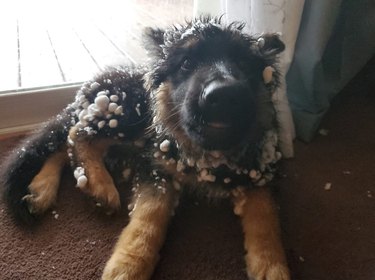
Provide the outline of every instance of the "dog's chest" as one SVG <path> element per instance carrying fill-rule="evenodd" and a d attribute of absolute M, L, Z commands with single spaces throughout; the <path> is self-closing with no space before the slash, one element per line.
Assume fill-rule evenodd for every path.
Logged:
<path fill-rule="evenodd" d="M 154 138 L 147 140 L 144 146 L 138 148 L 139 152 L 135 152 L 135 157 L 125 170 L 129 170 L 130 167 L 135 167 L 135 186 L 146 182 L 161 191 L 166 191 L 168 185 L 171 185 L 178 190 L 188 188 L 210 197 L 216 197 L 220 198 L 229 196 L 231 191 L 239 186 L 250 188 L 263 184 L 272 178 L 271 165 L 267 165 L 267 174 L 261 171 L 258 163 L 259 153 L 259 149 L 251 149 L 245 150 L 243 156 L 236 161 L 230 160 L 220 152 L 216 151 L 206 151 L 199 157 L 189 157 L 187 152 L 181 149 L 172 138 Z"/>

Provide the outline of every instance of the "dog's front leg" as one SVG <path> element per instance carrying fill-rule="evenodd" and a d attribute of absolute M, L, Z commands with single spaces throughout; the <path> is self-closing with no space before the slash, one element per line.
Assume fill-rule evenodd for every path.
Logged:
<path fill-rule="evenodd" d="M 121 208 L 119 194 L 116 188 L 112 177 L 107 170 L 104 162 L 104 158 L 110 145 L 116 144 L 116 140 L 108 137 L 106 138 L 98 138 L 80 137 L 75 126 L 69 131 L 69 136 L 74 145 L 71 146 L 74 153 L 75 160 L 79 166 L 84 170 L 83 174 L 78 174 L 76 178 L 77 180 L 77 186 L 85 193 L 91 196 L 104 207 L 109 214 Z M 81 184 L 79 182 L 79 176 L 84 174 L 86 183 Z"/>
<path fill-rule="evenodd" d="M 289 280 L 290 278 L 286 262 L 286 258 L 284 252 L 280 237 L 280 232 L 277 214 L 269 189 L 264 187 L 253 190 L 246 190 L 238 187 L 233 193 L 234 203 L 234 213 L 240 216 L 244 233 L 244 245 L 247 253 L 245 257 L 248 276 L 258 280 Z"/>
<path fill-rule="evenodd" d="M 144 185 L 141 184 L 134 196 L 134 207 L 131 213 L 130 221 L 126 228 L 122 232 L 111 257 L 105 267 L 102 280 L 144 280 L 149 279 L 159 258 L 159 253 L 165 238 L 167 226 L 178 198 L 177 192 L 172 188 L 157 189 L 152 182 Z"/>

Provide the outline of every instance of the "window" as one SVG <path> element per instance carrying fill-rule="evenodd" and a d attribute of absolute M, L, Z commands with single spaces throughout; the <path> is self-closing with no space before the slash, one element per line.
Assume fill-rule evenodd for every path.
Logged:
<path fill-rule="evenodd" d="M 93 74 L 105 68 L 106 65 L 112 65 L 128 63 L 142 63 L 146 60 L 145 52 L 141 45 L 141 39 L 142 29 L 146 26 L 164 26 L 174 22 L 180 22 L 192 16 L 193 10 L 193 0 L 139 0 L 77 1 L 71 0 L 59 1 L 37 0 L 18 0 L 9 2 L 3 10 L 4 16 L 0 17 L 0 33 L 1 37 L 0 52 L 0 132 L 18 130 L 40 122 L 55 114 L 69 103 L 72 99 L 75 91 L 83 81 L 91 78 Z"/>

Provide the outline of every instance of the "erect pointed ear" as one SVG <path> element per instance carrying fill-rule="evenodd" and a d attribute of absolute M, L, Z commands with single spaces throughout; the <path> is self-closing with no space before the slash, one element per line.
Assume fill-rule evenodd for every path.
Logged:
<path fill-rule="evenodd" d="M 257 40 L 258 47 L 261 54 L 266 57 L 273 57 L 282 52 L 285 48 L 285 47 L 284 43 L 280 40 L 280 35 L 276 33 L 271 33 L 273 34 L 262 34 Z"/>
<path fill-rule="evenodd" d="M 164 36 L 165 30 L 159 28 L 155 28 L 147 27 L 144 30 L 143 39 L 143 43 L 145 48 L 153 58 L 160 58 L 164 56 L 161 46 L 162 45 L 164 44 Z"/>

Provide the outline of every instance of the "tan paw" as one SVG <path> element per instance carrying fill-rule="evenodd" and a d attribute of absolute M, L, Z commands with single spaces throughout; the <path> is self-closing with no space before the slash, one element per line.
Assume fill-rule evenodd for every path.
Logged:
<path fill-rule="evenodd" d="M 22 200 L 26 201 L 30 214 L 41 214 L 50 208 L 55 202 L 59 185 L 59 177 L 53 176 L 42 177 L 37 175 L 30 184 L 28 188 L 30 193 L 22 198 Z"/>
<path fill-rule="evenodd" d="M 259 280 L 290 280 L 290 276 L 288 267 L 282 262 L 275 261 L 271 261 L 270 259 L 265 256 L 261 257 L 262 256 L 252 256 L 247 254 L 246 258 L 247 266 L 247 273 L 250 279 Z"/>
<path fill-rule="evenodd" d="M 83 192 L 93 197 L 96 202 L 97 206 L 101 207 L 109 214 L 110 214 L 119 210 L 121 206 L 119 193 L 114 185 L 112 180 L 106 182 L 102 180 L 96 180 L 94 183 L 93 180 L 89 180 L 89 183 L 83 187 L 79 187 Z"/>
<path fill-rule="evenodd" d="M 116 188 L 113 186 L 114 187 L 110 189 L 105 187 L 105 191 L 100 192 L 96 192 L 92 195 L 97 203 L 95 204 L 99 207 L 102 207 L 104 210 L 108 215 L 113 214 L 113 213 L 118 211 L 121 207 L 120 197 L 118 192 Z"/>
<path fill-rule="evenodd" d="M 146 280 L 150 279 L 153 269 L 154 265 L 149 264 L 139 257 L 126 254 L 120 255 L 122 254 L 114 254 L 107 263 L 103 272 L 102 280 Z"/>

